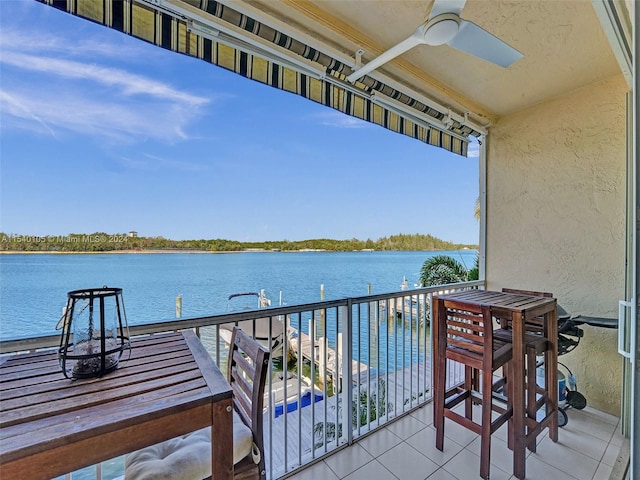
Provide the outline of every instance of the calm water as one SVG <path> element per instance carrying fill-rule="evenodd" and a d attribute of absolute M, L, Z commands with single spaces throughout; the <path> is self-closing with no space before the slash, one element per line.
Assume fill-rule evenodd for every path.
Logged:
<path fill-rule="evenodd" d="M 469 268 L 473 266 L 476 251 L 450 252 L 331 252 L 204 254 L 112 254 L 78 255 L 0 255 L 0 338 L 4 339 L 56 333 L 55 326 L 59 319 L 69 291 L 105 285 L 122 288 L 129 325 L 173 319 L 175 315 L 175 298 L 181 294 L 183 298 L 183 317 L 208 315 L 228 311 L 227 298 L 231 293 L 265 290 L 273 305 L 277 305 L 281 294 L 283 303 L 291 304 L 320 301 L 320 284 L 324 285 L 326 299 L 366 295 L 370 283 L 372 294 L 399 291 L 405 276 L 410 287 L 417 283 L 420 269 L 426 259 L 442 253 L 452 256 Z M 387 358 L 402 357 L 402 332 L 397 335 L 380 328 L 380 346 L 390 352 L 380 354 L 383 363 L 376 365 L 375 358 L 371 359 L 376 370 L 385 371 Z M 102 464 L 103 478 L 114 478 L 123 474 L 124 467 L 123 456 Z M 89 467 L 74 473 L 74 480 L 95 480 L 95 467 Z M 408 342 L 407 361 L 415 355 Z M 368 353 L 363 351 L 360 361 L 367 361 Z M 370 328 L 364 324 L 362 334 L 367 335 Z M 391 334 L 391 344 L 386 338 Z"/>
<path fill-rule="evenodd" d="M 435 255 L 445 253 L 457 259 L 469 268 L 473 267 L 476 251 L 450 252 L 326 252 L 205 254 L 136 254 L 56 255 L 0 255 L 0 339 L 53 334 L 69 290 L 106 286 L 122 288 L 129 325 L 175 318 L 175 298 L 181 294 L 183 298 L 183 318 L 227 312 L 227 297 L 233 293 L 264 290 L 276 306 L 282 293 L 282 302 L 288 305 L 320 301 L 320 284 L 324 285 L 326 299 L 366 295 L 369 283 L 373 294 L 398 291 L 405 276 L 410 287 L 417 283 L 422 262 Z"/>

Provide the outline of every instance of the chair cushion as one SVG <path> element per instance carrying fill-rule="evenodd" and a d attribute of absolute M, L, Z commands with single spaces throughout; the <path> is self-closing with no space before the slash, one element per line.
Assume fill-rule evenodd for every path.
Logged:
<path fill-rule="evenodd" d="M 128 454 L 125 461 L 125 480 L 201 480 L 211 476 L 211 427 L 206 427 L 194 432 L 159 443 Z M 252 432 L 244 423 L 234 409 L 233 416 L 233 454 L 234 465 L 251 453 L 253 442 Z"/>

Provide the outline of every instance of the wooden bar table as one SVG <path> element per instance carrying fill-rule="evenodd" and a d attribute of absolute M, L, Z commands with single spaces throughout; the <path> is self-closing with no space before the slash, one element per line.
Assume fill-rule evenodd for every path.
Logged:
<path fill-rule="evenodd" d="M 0 476 L 1 480 L 50 479 L 207 426 L 212 426 L 212 472 L 215 479 L 229 480 L 233 479 L 232 389 L 195 334 L 191 330 L 176 333 L 161 334 L 133 339 L 130 358 L 124 353 L 118 369 L 100 378 L 76 380 L 66 379 L 63 375 L 55 351 L 20 354 L 5 357 L 0 365 Z"/>
<path fill-rule="evenodd" d="M 536 441 L 536 437 L 543 429 L 548 427 L 550 440 L 558 442 L 558 394 L 557 371 L 557 303 L 555 298 L 535 296 L 480 290 L 466 290 L 447 294 L 434 296 L 434 305 L 440 300 L 453 300 L 471 305 L 485 305 L 490 307 L 493 315 L 502 318 L 511 318 L 513 341 L 513 356 L 514 378 L 510 380 L 514 385 L 512 402 L 513 406 L 514 451 L 513 472 L 517 478 L 524 479 L 526 471 L 525 462 L 527 447 Z M 543 334 L 549 341 L 552 347 L 545 352 L 546 390 L 545 417 L 540 421 L 526 416 L 525 390 L 525 322 L 536 317 L 543 317 Z M 529 372 L 531 376 L 537 372 Z M 434 351 L 434 357 L 439 353 Z"/>

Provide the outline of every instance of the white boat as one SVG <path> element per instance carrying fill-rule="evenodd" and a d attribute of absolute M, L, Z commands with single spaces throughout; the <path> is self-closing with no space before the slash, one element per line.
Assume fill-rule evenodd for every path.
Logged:
<path fill-rule="evenodd" d="M 277 358 L 282 357 L 283 353 L 284 333 L 284 324 L 282 319 L 278 316 L 256 318 L 255 320 L 247 320 L 226 324 L 220 325 L 220 335 L 228 345 L 231 340 L 231 336 L 234 326 L 238 326 L 245 332 L 271 351 L 272 358 Z M 262 289 L 260 293 L 254 292 L 246 292 L 233 294 L 228 297 L 228 310 L 231 312 L 251 309 L 256 308 L 260 309 L 269 307 L 271 303 Z M 246 300 L 255 298 L 256 306 L 244 305 L 240 308 L 232 308 L 232 300 L 237 299 Z"/>
<path fill-rule="evenodd" d="M 266 410 L 273 403 L 273 412 L 274 418 L 281 416 L 285 410 L 285 384 L 286 386 L 286 409 L 287 413 L 295 411 L 299 408 L 303 408 L 311 404 L 319 401 L 323 399 L 323 392 L 316 386 L 312 383 L 310 379 L 304 376 L 299 377 L 292 373 L 288 373 L 285 382 L 283 373 L 279 373 L 276 377 L 266 384 L 264 402 Z"/>

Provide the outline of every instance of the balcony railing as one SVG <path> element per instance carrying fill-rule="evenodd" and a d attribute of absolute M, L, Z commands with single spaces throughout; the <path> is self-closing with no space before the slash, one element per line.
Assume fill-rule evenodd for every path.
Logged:
<path fill-rule="evenodd" d="M 434 293 L 482 287 L 484 282 L 468 282 L 457 284 L 408 290 L 399 292 L 247 311 L 204 317 L 182 319 L 130 327 L 134 349 L 136 336 L 191 328 L 196 330 L 205 346 L 222 370 L 226 372 L 227 345 L 225 341 L 230 328 L 239 324 L 246 332 L 269 339 L 260 340 L 273 350 L 266 390 L 264 419 L 265 435 L 265 452 L 268 478 L 275 479 L 302 468 L 352 443 L 356 439 L 371 432 L 429 402 L 432 398 L 430 312 L 431 298 Z M 59 338 L 54 336 L 0 342 L 0 354 L 58 346 Z M 116 478 L 122 475 L 123 462 L 115 460 L 74 474 L 66 478 L 97 479 Z M 452 385 L 463 372 L 452 371 L 450 379 Z"/>

